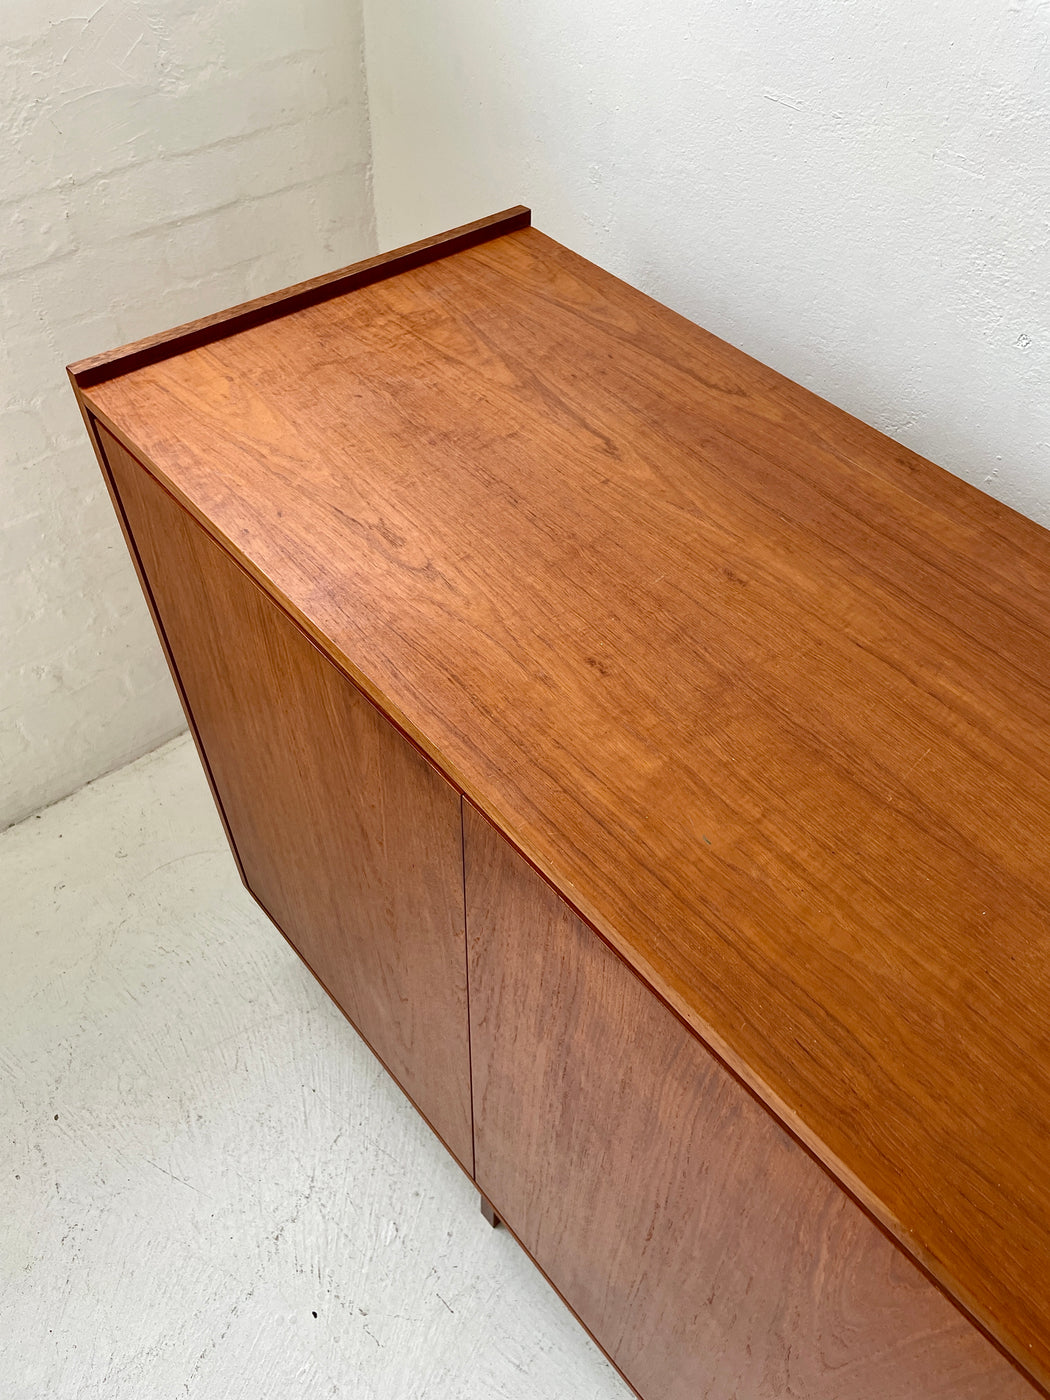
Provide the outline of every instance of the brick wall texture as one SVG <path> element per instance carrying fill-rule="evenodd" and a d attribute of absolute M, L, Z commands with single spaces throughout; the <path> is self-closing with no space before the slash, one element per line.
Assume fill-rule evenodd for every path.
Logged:
<path fill-rule="evenodd" d="M 64 372 L 65 363 L 366 256 L 375 250 L 360 4 L 347 0 L 211 0 L 104 0 L 76 6 L 69 0 L 4 0 L 0 40 L 0 665 L 0 828 L 159 744 L 183 727 L 182 716 Z"/>

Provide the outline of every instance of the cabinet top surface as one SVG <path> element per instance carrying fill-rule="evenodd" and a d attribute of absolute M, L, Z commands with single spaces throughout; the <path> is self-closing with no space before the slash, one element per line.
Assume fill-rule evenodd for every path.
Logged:
<path fill-rule="evenodd" d="M 725 344 L 532 229 L 526 227 L 92 385 L 87 405 L 105 419 L 699 1033 L 1037 1375 L 1050 1374 L 1050 744 L 1050 534 Z"/>

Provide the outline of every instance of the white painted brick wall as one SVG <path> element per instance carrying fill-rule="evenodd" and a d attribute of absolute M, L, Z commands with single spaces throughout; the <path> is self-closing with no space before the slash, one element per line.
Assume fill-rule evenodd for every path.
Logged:
<path fill-rule="evenodd" d="M 158 744 L 183 726 L 178 705 L 65 376 L 65 363 L 368 255 L 375 250 L 370 183 L 370 146 L 359 0 L 214 0 L 204 7 L 194 0 L 3 0 L 0 18 L 0 557 L 0 828 Z"/>

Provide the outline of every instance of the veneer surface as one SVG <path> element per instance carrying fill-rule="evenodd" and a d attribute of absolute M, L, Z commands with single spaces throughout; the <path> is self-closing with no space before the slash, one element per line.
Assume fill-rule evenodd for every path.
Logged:
<path fill-rule="evenodd" d="M 87 410 L 113 429 L 401 729 L 873 1213 L 1044 1383 L 1050 1375 L 1050 862 L 1050 534 L 527 227 L 514 231 L 123 373 L 118 359 L 83 389 Z"/>

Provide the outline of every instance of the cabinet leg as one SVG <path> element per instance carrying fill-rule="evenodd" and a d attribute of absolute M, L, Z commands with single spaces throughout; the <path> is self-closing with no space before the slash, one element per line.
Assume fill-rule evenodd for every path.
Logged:
<path fill-rule="evenodd" d="M 493 1207 L 483 1193 L 479 1193 L 481 1213 L 491 1227 L 495 1228 L 500 1224 L 500 1219 Z"/>

